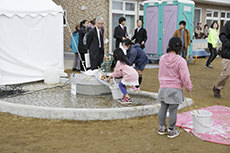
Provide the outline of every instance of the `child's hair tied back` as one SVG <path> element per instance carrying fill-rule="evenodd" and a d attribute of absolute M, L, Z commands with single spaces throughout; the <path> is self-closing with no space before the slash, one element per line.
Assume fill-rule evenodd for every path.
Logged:
<path fill-rule="evenodd" d="M 172 37 L 169 41 L 167 52 L 168 53 L 172 51 L 175 51 L 177 53 L 175 54 L 180 54 L 182 49 L 182 42 L 180 38 L 178 37 Z"/>

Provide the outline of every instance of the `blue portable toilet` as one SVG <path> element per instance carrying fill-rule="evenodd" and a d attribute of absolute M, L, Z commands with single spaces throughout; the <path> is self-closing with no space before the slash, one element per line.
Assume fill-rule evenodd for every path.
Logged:
<path fill-rule="evenodd" d="M 146 28 L 147 32 L 148 39 L 146 43 L 145 51 L 147 55 L 148 55 L 150 60 L 153 59 L 158 59 L 166 52 L 168 45 L 169 40 L 173 35 L 176 30 L 179 29 L 179 22 L 183 20 L 186 21 L 186 30 L 187 28 L 190 32 L 191 38 L 192 41 L 193 35 L 193 31 L 194 27 L 193 23 L 194 19 L 194 15 L 195 3 L 191 0 L 150 0 L 144 2 L 144 27 Z M 189 49 L 189 55 L 192 60 L 192 42 Z"/>

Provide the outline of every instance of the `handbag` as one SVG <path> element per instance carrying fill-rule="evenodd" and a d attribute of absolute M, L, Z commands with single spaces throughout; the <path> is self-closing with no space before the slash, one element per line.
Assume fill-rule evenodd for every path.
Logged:
<path fill-rule="evenodd" d="M 85 62 L 86 68 L 90 68 L 91 67 L 90 60 L 89 50 L 86 51 L 88 52 L 84 54 L 85 58 Z"/>

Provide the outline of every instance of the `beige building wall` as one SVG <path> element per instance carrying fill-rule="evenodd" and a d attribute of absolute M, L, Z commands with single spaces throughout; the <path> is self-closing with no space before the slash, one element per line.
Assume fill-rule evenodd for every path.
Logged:
<path fill-rule="evenodd" d="M 110 39 L 109 34 L 113 31 L 109 31 L 109 17 L 113 15 L 112 14 L 109 6 L 110 0 L 52 0 L 58 5 L 62 5 L 63 9 L 67 11 L 67 19 L 71 29 L 73 33 L 75 29 L 75 26 L 85 19 L 90 20 L 98 16 L 102 16 L 104 18 L 105 38 L 106 38 Z M 202 10 L 202 23 L 205 24 L 206 22 L 206 10 L 209 9 L 228 11 L 230 11 L 230 7 L 228 6 L 215 5 L 207 4 L 196 2 L 195 5 L 196 8 L 201 8 Z M 71 50 L 69 46 L 71 38 L 71 36 L 66 26 L 64 29 L 64 51 L 67 52 L 71 52 Z M 108 52 L 110 43 L 108 43 L 105 47 L 105 51 Z M 141 2 L 145 0 L 143 0 L 132 0 L 134 1 Z M 82 10 L 82 7 L 85 7 L 85 10 Z M 139 6 L 138 4 L 137 9 L 138 10 L 139 10 Z M 137 10 L 137 14 L 140 14 L 139 13 Z M 112 42 L 111 39 L 110 42 Z"/>
<path fill-rule="evenodd" d="M 75 26 L 85 19 L 89 20 L 89 21 L 98 16 L 102 16 L 104 18 L 105 38 L 108 38 L 109 36 L 109 0 L 53 0 L 57 5 L 61 5 L 63 9 L 67 11 L 67 19 L 70 27 L 73 33 L 75 30 Z M 67 52 L 71 52 L 71 48 L 69 46 L 71 38 L 71 36 L 66 26 L 64 29 L 64 51 Z M 108 45 L 105 45 L 105 50 L 107 53 L 108 49 Z M 82 6 L 85 7 L 85 10 L 82 10 Z"/>
<path fill-rule="evenodd" d="M 208 9 L 219 10 L 226 11 L 230 11 L 230 7 L 228 6 L 215 5 L 207 4 L 200 3 L 196 2 L 195 5 L 196 8 L 201 8 L 202 10 L 202 22 L 201 20 L 202 24 L 205 24 L 206 22 L 206 10 Z"/>

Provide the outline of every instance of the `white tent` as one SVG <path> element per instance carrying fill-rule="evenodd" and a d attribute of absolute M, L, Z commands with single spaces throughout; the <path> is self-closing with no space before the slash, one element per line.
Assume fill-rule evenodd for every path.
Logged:
<path fill-rule="evenodd" d="M 51 68 L 57 69 L 60 71 L 60 75 L 64 73 L 64 63 L 63 40 L 63 11 L 61 7 L 56 5 L 52 0 L 0 0 L 0 85 L 16 84 L 42 80 L 44 79 L 44 71 Z"/>

